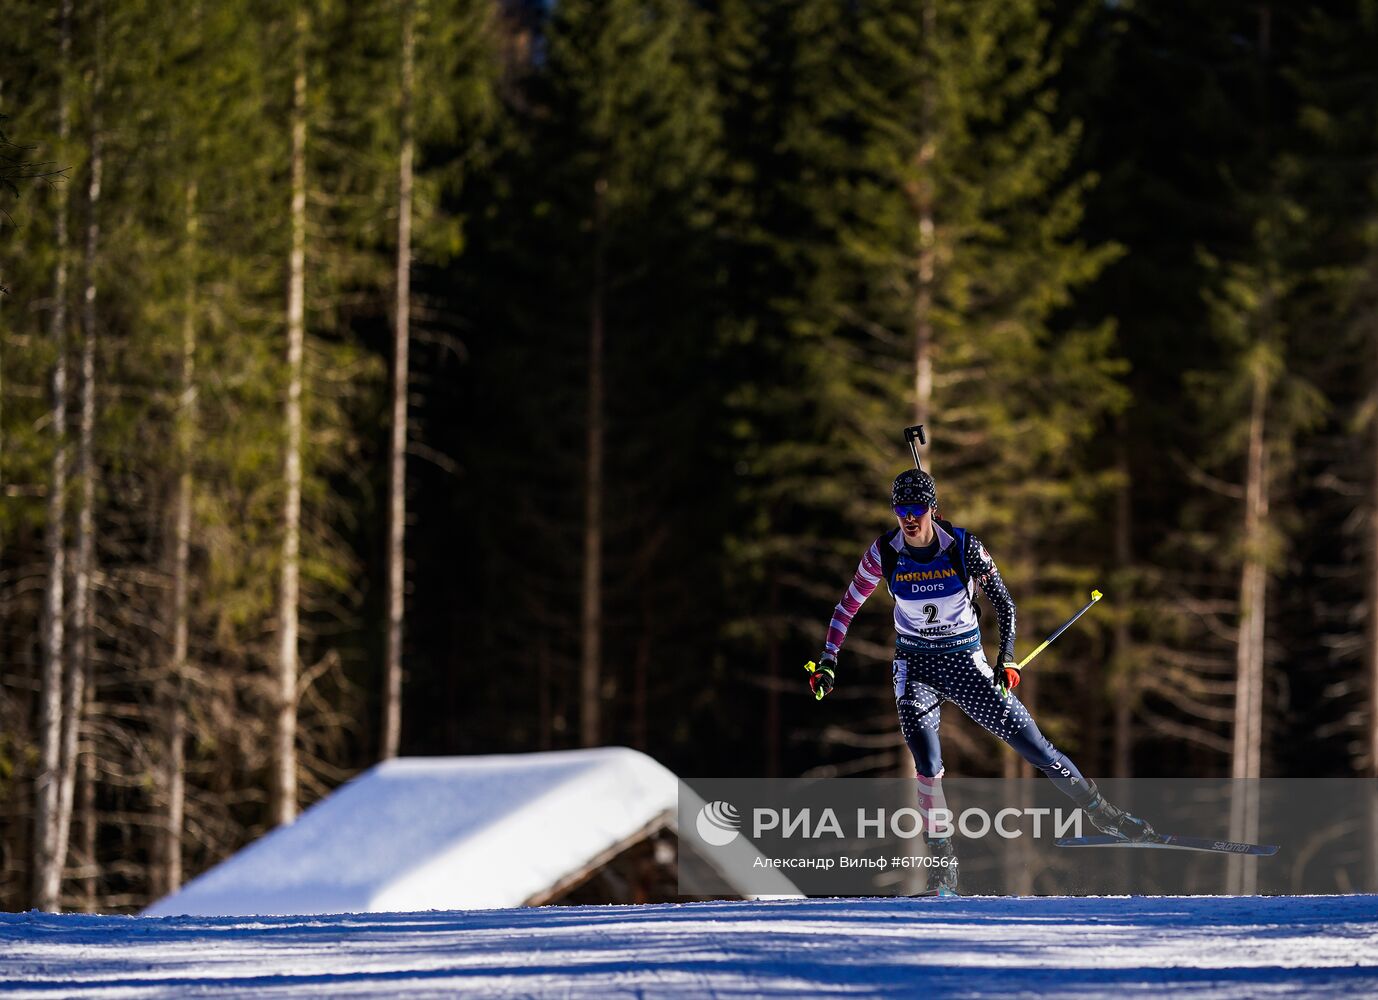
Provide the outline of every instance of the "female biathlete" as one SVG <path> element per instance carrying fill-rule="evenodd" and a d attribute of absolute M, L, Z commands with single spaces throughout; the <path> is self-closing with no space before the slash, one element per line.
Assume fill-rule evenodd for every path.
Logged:
<path fill-rule="evenodd" d="M 943 806 L 941 784 L 943 773 L 939 735 L 941 704 L 950 701 L 992 734 L 1009 744 L 1088 814 L 1100 831 L 1134 842 L 1154 836 L 1150 824 L 1111 805 L 1073 762 L 1042 735 L 1030 714 L 1013 692 L 1020 682 L 1020 669 L 1014 658 L 1016 607 L 990 555 L 974 535 L 937 517 L 936 483 L 927 472 L 912 468 L 895 479 L 890 500 L 899 525 L 879 537 L 863 555 L 850 586 L 835 609 L 809 686 L 819 698 L 835 684 L 836 659 L 855 615 L 882 579 L 895 599 L 896 642 L 892 676 L 902 734 L 915 761 L 921 813 Z M 956 892 L 957 876 L 953 838 L 924 833 L 935 861 L 928 879 L 929 892 Z M 999 669 L 993 672 L 982 649 L 974 583 L 979 585 L 996 614 L 1000 630 Z"/>

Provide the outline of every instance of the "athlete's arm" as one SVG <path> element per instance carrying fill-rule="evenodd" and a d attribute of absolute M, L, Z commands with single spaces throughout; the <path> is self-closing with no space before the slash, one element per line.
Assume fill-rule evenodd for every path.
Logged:
<path fill-rule="evenodd" d="M 824 652 L 835 660 L 855 615 L 880 582 L 883 572 L 880 552 L 876 541 L 862 556 L 851 583 L 834 610 L 825 641 Z"/>
<path fill-rule="evenodd" d="M 968 531 L 965 546 L 965 561 L 972 579 L 976 580 L 996 614 L 1000 632 L 1000 643 L 997 664 L 1014 661 L 1014 649 L 1016 629 L 1016 609 L 1015 604 L 992 558 L 978 539 Z"/>

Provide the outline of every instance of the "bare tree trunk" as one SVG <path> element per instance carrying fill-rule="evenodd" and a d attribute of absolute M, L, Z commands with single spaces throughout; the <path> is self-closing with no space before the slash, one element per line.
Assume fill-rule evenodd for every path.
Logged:
<path fill-rule="evenodd" d="M 1112 774 L 1117 778 L 1132 777 L 1133 729 L 1133 711 L 1135 684 L 1130 661 L 1131 637 L 1127 618 L 1122 615 L 1117 617 L 1113 632 L 1114 656 L 1114 673 L 1112 684 L 1114 729 Z M 1114 535 L 1114 552 L 1118 572 L 1127 573 L 1132 563 L 1132 514 L 1130 468 L 1125 445 L 1119 445 L 1118 466 L 1123 480 L 1116 499 L 1116 519 Z M 1121 443 L 1127 431 L 1121 423 Z"/>
<path fill-rule="evenodd" d="M 58 908 L 62 865 L 57 834 L 60 793 L 62 700 L 65 657 L 65 591 L 66 553 L 65 532 L 67 480 L 67 314 L 68 186 L 56 185 L 56 261 L 50 331 L 56 357 L 51 375 L 50 421 L 53 437 L 52 475 L 47 500 L 45 539 L 47 570 L 41 640 L 42 662 L 39 732 L 40 761 L 36 782 L 33 897 L 36 908 L 52 911 Z M 70 136 L 70 113 L 66 83 L 71 44 L 71 0 L 63 0 L 60 17 L 60 81 L 58 134 L 60 150 L 65 148 Z"/>
<path fill-rule="evenodd" d="M 1263 361 L 1251 359 L 1251 393 L 1246 470 L 1243 551 L 1240 585 L 1232 759 L 1231 840 L 1257 842 L 1259 829 L 1259 779 L 1261 775 L 1263 732 L 1263 696 L 1267 610 L 1268 458 L 1266 425 L 1269 379 Z M 1257 33 L 1259 72 L 1256 78 L 1262 110 L 1257 129 L 1261 147 L 1267 149 L 1269 125 L 1268 89 L 1264 80 L 1270 48 L 1271 5 L 1263 2 L 1257 9 Z M 1228 888 L 1232 894 L 1254 894 L 1257 890 L 1257 858 L 1231 855 L 1227 869 Z M 1271 273 L 1265 270 L 1265 286 L 1256 336 L 1266 342 L 1271 322 Z"/>
<path fill-rule="evenodd" d="M 76 546 L 73 564 L 71 624 L 63 689 L 60 768 L 55 836 L 55 865 L 60 906 L 61 875 L 68 853 L 76 786 L 80 733 L 87 700 L 84 684 L 92 672 L 93 626 L 92 580 L 94 572 L 94 485 L 95 479 L 94 444 L 97 319 L 97 292 L 96 271 L 100 239 L 99 220 L 103 163 L 103 153 L 99 109 L 102 85 L 100 66 L 101 26 L 97 12 L 96 66 L 93 75 L 88 174 L 88 211 L 84 259 L 80 411 L 78 433 L 77 475 L 80 485 Z"/>
<path fill-rule="evenodd" d="M 913 206 L 917 212 L 919 235 L 913 315 L 914 350 L 914 421 L 920 424 L 927 422 L 931 411 L 933 384 L 933 332 L 932 317 L 934 294 L 936 251 L 935 203 L 931 174 L 938 149 L 932 130 L 932 95 L 927 88 L 922 101 L 921 135 L 917 159 L 918 176 L 911 195 Z M 936 7 L 933 0 L 924 0 L 921 13 L 925 41 L 931 45 L 936 29 Z"/>
<path fill-rule="evenodd" d="M 552 711 L 550 649 L 546 630 L 542 627 L 537 643 L 538 685 L 539 749 L 545 750 L 554 749 L 553 715 Z"/>
<path fill-rule="evenodd" d="M 302 460 L 302 394 L 304 339 L 304 288 L 306 204 L 306 98 L 307 76 L 305 50 L 308 24 L 305 6 L 298 6 L 295 25 L 293 102 L 291 114 L 292 154 L 291 241 L 287 317 L 288 351 L 287 441 L 284 473 L 286 489 L 279 602 L 279 649 L 273 749 L 273 795 L 270 814 L 277 825 L 291 822 L 297 813 L 297 789 L 295 745 L 297 718 L 299 573 Z"/>
<path fill-rule="evenodd" d="M 79 880 L 81 909 L 89 914 L 96 911 L 98 884 L 97 849 L 97 824 L 95 804 L 96 771 L 95 766 L 95 754 L 88 751 L 80 755 L 78 774 L 80 792 L 78 814 L 80 834 L 78 856 L 81 860 L 82 872 Z M 89 718 L 91 714 L 91 686 L 88 682 L 84 715 Z"/>
<path fill-rule="evenodd" d="M 780 641 L 776 634 L 776 624 L 779 614 L 779 589 L 778 578 L 772 573 L 769 595 L 769 613 L 770 631 L 766 656 L 767 662 L 767 679 L 765 724 L 763 728 L 765 742 L 766 772 L 767 777 L 779 777 L 781 768 L 780 746 L 781 742 L 780 688 L 782 668 L 780 646 Z"/>
<path fill-rule="evenodd" d="M 637 643 L 637 651 L 634 659 L 632 745 L 637 750 L 649 752 L 649 717 L 648 713 L 649 677 L 652 667 L 653 646 L 651 617 L 653 612 L 648 608 L 643 608 L 642 627 Z"/>
<path fill-rule="evenodd" d="M 186 713 L 183 701 L 183 687 L 179 682 L 168 694 L 164 715 L 165 739 L 164 779 L 166 800 L 154 880 L 159 895 L 166 895 L 176 891 L 182 885 L 183 873 L 182 834 L 185 818 L 185 761 Z"/>
<path fill-rule="evenodd" d="M 97 288 L 96 274 L 100 240 L 99 220 L 103 164 L 103 152 L 99 112 L 102 84 L 100 67 L 101 14 L 97 13 L 96 69 L 94 74 L 88 193 L 88 209 L 84 269 L 81 383 L 77 474 L 80 484 L 71 614 L 72 632 L 64 691 L 63 760 L 57 842 L 60 858 L 65 859 L 74 803 L 77 768 L 78 741 L 88 699 L 84 689 L 87 679 L 94 675 L 93 580 L 95 569 L 95 535 L 94 512 L 95 490 L 94 433 L 96 396 Z"/>
<path fill-rule="evenodd" d="M 911 319 L 913 340 L 914 422 L 920 424 L 928 423 L 932 405 L 933 383 L 933 313 L 936 254 L 935 205 L 932 172 L 938 148 L 932 130 L 932 100 L 927 87 L 922 98 L 919 128 L 919 148 L 915 157 L 916 177 L 909 185 L 907 192 L 909 203 L 917 218 L 918 240 Z M 931 47 L 937 18 L 934 0 L 924 0 L 921 10 L 925 48 Z M 898 776 L 909 777 L 913 774 L 912 761 L 901 734 L 896 733 L 894 739 Z M 930 448 L 924 444 L 918 451 L 928 468 Z M 949 754 L 949 764 L 955 763 L 955 750 Z"/>
<path fill-rule="evenodd" d="M 1260 367 L 1253 375 L 1245 496 L 1244 527 L 1244 564 L 1241 572 L 1237 670 L 1232 761 L 1232 777 L 1235 783 L 1232 797 L 1231 838 L 1236 841 L 1257 841 L 1259 819 L 1256 781 L 1261 775 L 1263 728 L 1263 685 L 1266 612 L 1267 452 L 1265 433 L 1267 376 Z M 1231 855 L 1229 873 L 1231 893 L 1250 894 L 1256 890 L 1256 862 Z"/>
<path fill-rule="evenodd" d="M 405 459 L 407 435 L 412 199 L 414 143 L 413 108 L 415 34 L 415 8 L 411 0 L 402 0 L 401 127 L 399 162 L 399 202 L 397 255 L 390 481 L 387 623 L 382 759 L 390 759 L 398 755 L 400 740 L 402 673 L 402 641 L 405 588 Z"/>
<path fill-rule="evenodd" d="M 188 287 L 183 320 L 177 427 L 179 473 L 174 502 L 174 533 L 172 551 L 172 640 L 165 695 L 164 789 L 166 798 L 160 849 L 158 883 L 163 895 L 176 890 L 182 883 L 182 834 L 185 806 L 185 723 L 184 689 L 188 655 L 189 573 L 191 526 L 192 462 L 195 424 L 196 276 L 194 266 Z M 196 259 L 198 231 L 197 186 L 194 180 L 188 187 L 185 240 L 189 267 Z"/>
<path fill-rule="evenodd" d="M 587 434 L 587 460 L 585 490 L 585 550 L 581 630 L 582 638 L 581 671 L 581 744 L 595 747 L 600 742 L 601 728 L 602 511 L 604 430 L 603 407 L 604 316 L 606 289 L 606 210 L 607 180 L 601 176 L 594 183 L 594 277 L 590 315 Z"/>
<path fill-rule="evenodd" d="M 1370 416 L 1369 435 L 1370 458 L 1369 531 L 1367 562 L 1366 671 L 1368 682 L 1368 707 L 1366 748 L 1368 752 L 1367 776 L 1378 779 L 1378 416 Z M 1368 797 L 1365 874 L 1367 891 L 1378 892 L 1378 795 L 1370 789 Z M 1378 386 L 1378 336 L 1374 336 L 1372 343 L 1370 385 Z M 1378 414 L 1378 389 L 1374 388 L 1368 396 L 1368 409 L 1371 414 Z"/>

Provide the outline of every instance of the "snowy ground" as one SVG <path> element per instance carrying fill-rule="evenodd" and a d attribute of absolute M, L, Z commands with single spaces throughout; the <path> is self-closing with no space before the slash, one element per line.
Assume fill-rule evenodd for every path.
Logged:
<path fill-rule="evenodd" d="M 826 899 L 624 907 L 584 907 L 289 918 L 152 918 L 0 913 L 0 992 L 9 997 L 359 996 L 612 997 L 887 997 L 903 995 L 1250 998 L 1280 996 L 1378 996 L 1378 896 L 1232 898 L 1118 898 Z"/>

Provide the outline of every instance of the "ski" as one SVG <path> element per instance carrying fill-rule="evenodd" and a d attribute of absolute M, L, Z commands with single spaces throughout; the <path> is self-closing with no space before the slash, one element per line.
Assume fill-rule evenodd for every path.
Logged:
<path fill-rule="evenodd" d="M 1111 835 L 1099 835 L 1064 838 L 1055 841 L 1058 847 L 1113 847 L 1160 848 L 1253 856 L 1273 856 L 1279 849 L 1279 845 L 1266 845 L 1242 843 L 1185 836 L 1174 834 L 1157 834 L 1154 838 L 1143 841 L 1132 841 Z"/>
<path fill-rule="evenodd" d="M 913 894 L 910 898 L 961 898 L 961 894 L 947 887 L 941 887 L 934 889 L 927 889 Z"/>

